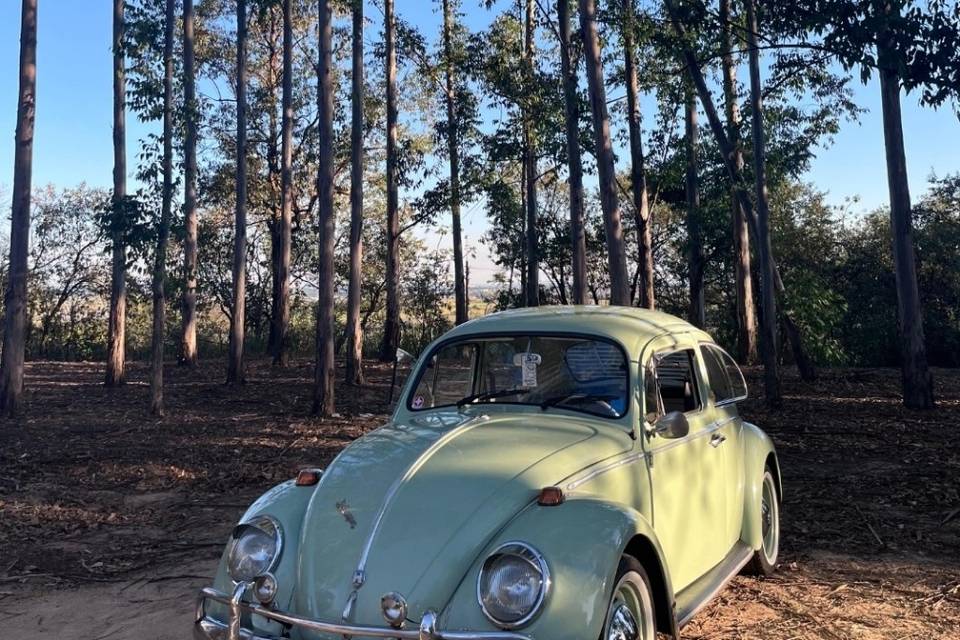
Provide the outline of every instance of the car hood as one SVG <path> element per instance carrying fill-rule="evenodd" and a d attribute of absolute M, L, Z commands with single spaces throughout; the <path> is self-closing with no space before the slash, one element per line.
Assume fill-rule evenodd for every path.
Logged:
<path fill-rule="evenodd" d="M 363 565 L 364 578 L 348 620 L 358 624 L 383 624 L 378 603 L 382 595 L 395 590 L 407 598 L 411 619 L 417 620 L 427 608 L 441 611 L 489 540 L 519 511 L 533 502 L 542 487 L 554 484 L 583 468 L 628 449 L 631 442 L 624 431 L 591 425 L 591 421 L 558 414 L 467 415 L 452 411 L 435 411 L 404 423 L 392 423 L 355 441 L 336 458 L 315 488 L 304 517 L 299 547 L 298 574 L 292 605 L 297 613 L 323 619 L 339 621 L 354 589 L 354 574 Z"/>

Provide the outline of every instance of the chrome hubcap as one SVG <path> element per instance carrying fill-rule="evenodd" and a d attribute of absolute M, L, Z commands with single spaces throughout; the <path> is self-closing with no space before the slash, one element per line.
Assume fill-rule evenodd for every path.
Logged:
<path fill-rule="evenodd" d="M 607 640 L 640 640 L 639 626 L 633 613 L 627 604 L 621 602 L 616 605 L 612 613 L 609 626 L 608 631 L 606 636 Z"/>

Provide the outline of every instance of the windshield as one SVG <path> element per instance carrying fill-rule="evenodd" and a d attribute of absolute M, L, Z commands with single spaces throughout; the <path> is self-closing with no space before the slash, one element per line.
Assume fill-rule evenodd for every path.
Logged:
<path fill-rule="evenodd" d="M 567 336 L 523 335 L 525 336 L 471 337 L 443 345 L 432 353 L 420 373 L 407 402 L 409 410 L 420 411 L 438 407 L 488 403 L 536 405 L 545 410 L 555 407 L 611 418 L 618 418 L 626 414 L 628 407 L 628 367 L 623 351 L 616 345 L 601 339 Z"/>

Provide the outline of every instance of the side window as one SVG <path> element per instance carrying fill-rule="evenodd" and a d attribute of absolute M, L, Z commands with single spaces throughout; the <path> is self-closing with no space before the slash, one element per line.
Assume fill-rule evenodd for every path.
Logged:
<path fill-rule="evenodd" d="M 733 397 L 728 373 L 723 362 L 719 351 L 707 345 L 701 345 L 701 352 L 707 370 L 710 389 L 714 403 L 720 403 L 728 400 Z"/>
<path fill-rule="evenodd" d="M 656 386 L 659 398 L 659 406 L 664 414 L 676 411 L 687 413 L 699 410 L 702 405 L 700 400 L 695 363 L 695 352 L 691 349 L 658 356 L 654 359 L 655 365 Z M 648 400 L 648 413 L 650 405 Z"/>
<path fill-rule="evenodd" d="M 744 377 L 739 367 L 730 355 L 721 349 L 712 345 L 702 345 L 701 351 L 707 368 L 712 390 L 715 395 L 714 401 L 718 403 L 739 401 L 747 397 L 747 389 Z"/>

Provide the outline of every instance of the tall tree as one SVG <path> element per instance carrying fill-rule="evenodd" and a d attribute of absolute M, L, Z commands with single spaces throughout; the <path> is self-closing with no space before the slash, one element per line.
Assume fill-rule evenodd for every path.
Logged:
<path fill-rule="evenodd" d="M 288 337 L 290 314 L 291 260 L 292 250 L 293 192 L 293 62 L 293 27 L 292 0 L 283 0 L 282 91 L 281 106 L 282 112 L 281 135 L 281 213 L 279 224 L 278 268 L 275 275 L 278 281 L 272 319 L 275 326 L 275 340 L 273 356 L 274 365 L 285 367 L 288 363 Z"/>
<path fill-rule="evenodd" d="M 158 229 L 152 282 L 153 304 L 151 351 L 150 412 L 155 415 L 162 416 L 164 412 L 163 395 L 163 370 L 165 327 L 165 289 L 167 249 L 172 211 L 173 171 L 172 161 L 173 111 L 173 76 L 174 0 L 166 0 L 165 10 L 163 58 L 164 64 L 163 96 L 162 173 L 162 206 Z"/>
<path fill-rule="evenodd" d="M 596 22 L 595 0 L 579 0 L 580 20 L 583 40 L 590 100 L 594 129 L 601 204 L 608 252 L 610 287 L 610 303 L 614 305 L 630 306 L 630 297 L 621 218 L 615 183 L 615 170 L 609 116 L 607 107 L 599 41 Z"/>
<path fill-rule="evenodd" d="M 125 26 L 125 0 L 114 0 L 113 7 L 113 147 L 114 157 L 112 211 L 113 215 L 111 241 L 112 251 L 110 308 L 108 319 L 107 356 L 104 382 L 108 386 L 116 386 L 124 383 L 125 373 L 126 277 L 126 249 L 123 228 L 119 218 L 124 215 L 124 206 L 126 199 L 126 130 L 125 126 L 126 84 L 124 42 Z"/>
<path fill-rule="evenodd" d="M 5 317 L 2 355 L 0 359 L 0 414 L 14 416 L 18 411 L 23 388 L 27 309 L 27 287 L 32 171 L 33 139 L 36 99 L 37 0 L 22 0 L 18 109 L 16 129 L 8 282 L 5 300 Z"/>
<path fill-rule="evenodd" d="M 652 310 L 655 306 L 654 287 L 653 247 L 647 182 L 642 137 L 638 79 L 636 63 L 634 34 L 636 26 L 634 0 L 621 0 L 624 58 L 624 71 L 627 97 L 628 124 L 630 144 L 632 193 L 638 240 L 638 257 L 640 280 L 639 304 Z"/>
<path fill-rule="evenodd" d="M 236 0 L 236 101 L 237 105 L 236 122 L 235 215 L 232 279 L 232 313 L 230 319 L 229 347 L 227 383 L 238 384 L 244 381 L 243 361 L 245 334 L 246 291 L 246 265 L 247 157 L 247 19 L 246 0 Z"/>
<path fill-rule="evenodd" d="M 455 64 L 452 37 L 454 14 L 453 0 L 443 0 L 443 35 L 445 86 L 447 119 L 447 139 L 450 174 L 450 205 L 453 239 L 455 318 L 456 325 L 468 321 L 468 313 L 465 284 L 461 221 L 460 157 L 455 70 Z"/>
<path fill-rule="evenodd" d="M 685 144 L 686 160 L 685 173 L 687 252 L 689 296 L 688 320 L 697 327 L 704 328 L 706 323 L 704 292 L 704 260 L 700 223 L 700 207 L 698 153 L 699 140 L 696 101 L 692 90 L 688 87 L 685 93 Z"/>
<path fill-rule="evenodd" d="M 386 92 L 386 194 L 387 198 L 386 225 L 386 242 L 387 246 L 386 267 L 386 314 L 379 358 L 383 361 L 394 361 L 399 344 L 400 328 L 399 287 L 399 245 L 400 233 L 398 203 L 397 120 L 398 120 L 396 78 L 397 71 L 396 52 L 396 27 L 394 13 L 394 0 L 384 0 L 385 62 Z"/>
<path fill-rule="evenodd" d="M 525 178 L 526 230 L 526 279 L 525 302 L 526 306 L 533 307 L 539 305 L 539 276 L 538 209 L 537 184 L 539 175 L 532 107 L 529 100 L 522 102 L 523 134 L 523 163 Z M 536 82 L 535 71 L 535 57 L 536 53 L 534 0 L 526 0 L 524 26 L 524 58 L 527 81 L 532 84 Z M 532 95 L 532 89 L 527 95 Z"/>
<path fill-rule="evenodd" d="M 769 210 L 766 168 L 765 145 L 758 40 L 758 25 L 754 0 L 744 0 L 747 23 L 747 35 L 749 54 L 751 116 L 757 224 L 758 232 L 757 241 L 760 259 L 762 307 L 761 328 L 761 354 L 764 366 L 765 393 L 768 404 L 776 405 L 781 401 L 777 357 L 777 317 L 774 284 L 775 276 L 769 225 Z"/>
<path fill-rule="evenodd" d="M 184 275 L 185 283 L 182 302 L 182 326 L 180 352 L 180 363 L 192 367 L 197 365 L 197 315 L 196 311 L 197 295 L 197 160 L 197 119 L 199 111 L 196 101 L 195 78 L 195 45 L 193 0 L 183 0 L 183 74 L 185 125 L 184 200 Z"/>
<path fill-rule="evenodd" d="M 319 165 L 317 179 L 319 215 L 319 292 L 317 309 L 316 354 L 315 381 L 313 410 L 316 415 L 328 417 L 335 413 L 334 381 L 335 370 L 334 353 L 334 303 L 335 275 L 334 267 L 335 237 L 335 219 L 333 186 L 334 172 L 333 116 L 334 108 L 334 88 L 332 74 L 332 13 L 329 0 L 319 0 L 318 112 L 319 140 Z"/>
<path fill-rule="evenodd" d="M 878 44 L 879 72 L 890 209 L 894 268 L 897 290 L 899 330 L 900 334 L 903 401 L 906 406 L 915 409 L 931 409 L 934 405 L 932 376 L 928 367 L 914 252 L 912 212 L 903 137 L 900 97 L 901 86 L 891 36 L 888 32 L 881 34 Z M 893 3 L 885 3 L 888 16 L 894 14 Z M 895 18 L 899 18 L 899 8 L 897 8 Z"/>
<path fill-rule="evenodd" d="M 737 343 L 739 360 L 744 363 L 752 363 L 757 361 L 757 323 L 754 299 L 748 226 L 744 209 L 736 198 L 735 187 L 731 187 L 731 222 L 734 252 L 734 271 L 737 311 Z M 737 83 L 737 70 L 733 54 L 732 19 L 730 8 L 731 0 L 720 0 L 719 7 L 722 77 L 728 138 L 733 149 L 732 161 L 741 173 L 745 164 L 740 140 L 740 116 Z"/>
<path fill-rule="evenodd" d="M 581 154 L 579 136 L 579 120 L 580 116 L 577 86 L 577 75 L 575 66 L 572 62 L 570 17 L 569 13 L 571 0 L 557 0 L 561 63 L 561 71 L 563 78 L 565 117 L 565 127 L 568 163 L 568 180 L 570 207 L 570 229 L 572 252 L 572 304 L 584 304 L 586 300 L 586 238 L 584 222 L 585 212 Z"/>
<path fill-rule="evenodd" d="M 346 338 L 346 381 L 350 384 L 363 384 L 362 356 L 363 348 L 363 330 L 360 317 L 363 250 L 363 189 L 364 155 L 363 141 L 364 59 L 363 33 L 364 29 L 363 0 L 352 0 L 352 52 L 351 105 L 352 109 L 351 136 L 350 238 Z"/>

